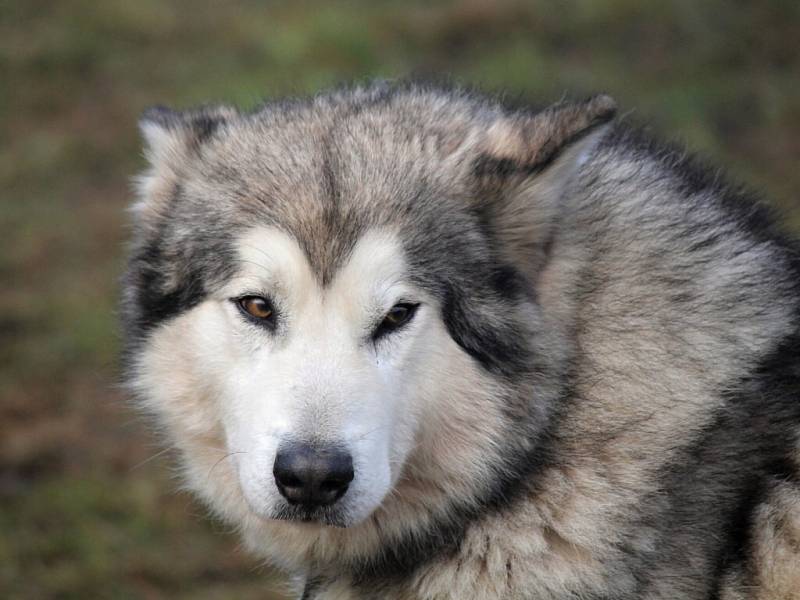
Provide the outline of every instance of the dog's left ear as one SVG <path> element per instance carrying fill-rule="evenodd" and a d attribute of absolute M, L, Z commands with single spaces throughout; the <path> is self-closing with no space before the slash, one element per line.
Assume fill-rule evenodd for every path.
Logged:
<path fill-rule="evenodd" d="M 527 274 L 535 276 L 546 260 L 546 250 L 565 193 L 569 193 L 569 186 L 609 127 L 616 112 L 616 103 L 608 95 L 598 95 L 581 102 L 556 104 L 536 114 L 509 115 L 493 123 L 486 132 L 484 151 L 473 164 L 478 191 L 478 201 L 507 257 Z"/>

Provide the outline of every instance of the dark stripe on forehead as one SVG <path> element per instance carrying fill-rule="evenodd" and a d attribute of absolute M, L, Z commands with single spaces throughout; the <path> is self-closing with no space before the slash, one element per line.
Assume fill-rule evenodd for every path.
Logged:
<path fill-rule="evenodd" d="M 307 203 L 305 211 L 291 214 L 289 230 L 304 251 L 311 268 L 323 286 L 330 284 L 336 273 L 346 262 L 358 240 L 364 233 L 370 220 L 367 206 L 354 207 L 351 200 L 344 196 L 347 192 L 342 173 L 341 157 L 337 154 L 333 132 L 329 130 L 319 142 L 319 164 L 317 169 L 318 185 L 318 197 Z"/>

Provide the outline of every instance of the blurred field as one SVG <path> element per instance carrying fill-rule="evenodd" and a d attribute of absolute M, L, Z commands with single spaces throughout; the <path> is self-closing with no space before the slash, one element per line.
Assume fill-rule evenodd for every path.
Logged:
<path fill-rule="evenodd" d="M 185 106 L 217 99 L 251 106 L 265 98 L 310 91 L 336 82 L 375 76 L 443 75 L 521 97 L 554 100 L 568 93 L 608 90 L 638 119 L 710 156 L 738 179 L 761 189 L 785 211 L 788 227 L 800 228 L 800 4 L 796 0 L 641 3 L 637 1 L 495 2 L 227 3 L 108 0 L 103 1 L 0 1 L 0 521 L 0 598 L 268 598 L 273 574 L 242 553 L 225 526 L 208 522 L 203 509 L 175 489 L 168 456 L 153 457 L 160 449 L 117 388 L 116 280 L 121 272 L 130 176 L 143 166 L 135 123 L 140 110 L 153 103 Z"/>

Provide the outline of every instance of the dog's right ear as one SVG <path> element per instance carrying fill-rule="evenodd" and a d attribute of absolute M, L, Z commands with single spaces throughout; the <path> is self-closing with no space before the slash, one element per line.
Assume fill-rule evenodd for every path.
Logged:
<path fill-rule="evenodd" d="M 162 106 L 156 106 L 145 110 L 139 120 L 139 127 L 144 143 L 144 153 L 151 168 L 135 179 L 139 200 L 133 207 L 133 213 L 141 224 L 153 226 L 164 212 L 165 207 L 178 195 L 181 178 L 187 166 L 201 150 L 203 145 L 213 138 L 226 123 L 238 114 L 235 109 L 224 106 L 204 107 L 196 110 L 178 111 Z"/>
<path fill-rule="evenodd" d="M 139 120 L 139 126 L 145 145 L 145 153 L 151 165 L 157 168 L 163 166 L 175 166 L 175 162 L 185 159 L 193 151 L 197 151 L 204 143 L 215 135 L 219 127 L 237 114 L 234 108 L 223 106 L 206 107 L 189 111 L 178 111 L 162 106 L 155 106 L 145 110 Z"/>

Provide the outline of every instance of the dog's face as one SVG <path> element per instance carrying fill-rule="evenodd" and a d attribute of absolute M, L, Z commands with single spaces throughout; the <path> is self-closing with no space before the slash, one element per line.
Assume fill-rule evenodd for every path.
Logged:
<path fill-rule="evenodd" d="M 319 521 L 336 525 L 352 525 L 373 512 L 396 481 L 414 441 L 426 398 L 420 381 L 443 376 L 435 350 L 446 348 L 441 320 L 431 296 L 411 281 L 401 248 L 391 232 L 371 232 L 360 238 L 329 284 L 322 287 L 303 251 L 293 238 L 272 227 L 254 227 L 236 241 L 235 274 L 209 298 L 154 336 L 157 350 L 147 359 L 152 378 L 149 385 L 163 390 L 174 386 L 176 370 L 182 372 L 189 388 L 180 395 L 205 397 L 209 407 L 197 407 L 197 411 L 214 411 L 222 432 L 221 446 L 232 456 L 224 460 L 235 470 L 236 480 L 250 509 L 262 517 Z"/>
<path fill-rule="evenodd" d="M 186 114 L 152 112 L 142 123 L 153 169 L 141 180 L 142 200 L 137 208 L 137 232 L 123 300 L 134 389 L 180 450 L 189 484 L 222 514 L 240 522 L 252 517 L 348 527 L 361 523 L 406 483 L 434 494 L 480 494 L 511 468 L 501 458 L 528 448 L 502 448 L 506 434 L 513 427 L 545 426 L 551 410 L 543 390 L 532 400 L 530 384 L 544 370 L 546 334 L 532 335 L 543 321 L 533 286 L 544 261 L 550 204 L 581 152 L 555 157 L 563 143 L 611 114 L 605 101 L 548 115 L 538 126 L 549 132 L 547 154 L 520 141 L 518 121 L 493 113 L 478 118 L 469 104 L 452 109 L 433 98 L 406 98 L 407 107 L 377 104 L 359 114 L 350 105 L 366 102 L 356 94 L 344 100 L 335 98 L 243 117 L 228 109 Z M 522 211 L 518 203 L 534 195 L 539 211 Z M 530 183 L 528 178 L 546 165 L 552 174 Z M 537 437 L 534 429 L 519 438 L 532 445 Z M 484 204 L 504 197 L 505 207 Z"/>

